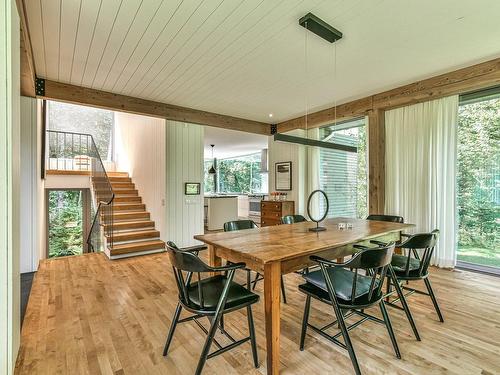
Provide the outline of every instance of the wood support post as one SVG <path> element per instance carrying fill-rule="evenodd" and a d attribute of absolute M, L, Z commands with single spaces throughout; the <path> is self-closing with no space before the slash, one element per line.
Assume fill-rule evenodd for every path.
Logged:
<path fill-rule="evenodd" d="M 381 109 L 377 109 L 369 113 L 368 118 L 368 164 L 369 168 L 368 196 L 369 214 L 383 214 L 385 202 L 385 111 Z"/>

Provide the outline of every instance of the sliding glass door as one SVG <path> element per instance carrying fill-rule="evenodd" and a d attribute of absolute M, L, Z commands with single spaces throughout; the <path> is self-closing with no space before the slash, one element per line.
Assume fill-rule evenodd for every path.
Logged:
<path fill-rule="evenodd" d="M 458 245 L 457 257 L 460 266 L 487 270 L 500 271 L 500 90 L 492 90 L 481 93 L 462 96 L 459 111 L 457 169 Z"/>

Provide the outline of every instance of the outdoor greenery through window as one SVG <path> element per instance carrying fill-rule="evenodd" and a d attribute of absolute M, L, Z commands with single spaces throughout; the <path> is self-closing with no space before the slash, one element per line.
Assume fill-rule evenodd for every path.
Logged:
<path fill-rule="evenodd" d="M 457 257 L 459 261 L 489 266 L 500 267 L 500 94 L 478 99 L 468 100 L 464 97 L 459 108 L 458 125 L 457 186 L 458 226 L 458 252 Z"/>
<path fill-rule="evenodd" d="M 366 146 L 367 142 L 365 120 L 363 118 L 331 126 L 320 128 L 319 139 L 323 141 L 357 147 L 359 152 L 355 153 L 332 149 L 320 148 L 320 188 L 326 192 L 330 205 L 328 217 L 350 217 L 365 218 L 367 214 L 367 161 Z"/>
<path fill-rule="evenodd" d="M 49 258 L 54 257 L 73 255 L 81 254 L 83 249 L 83 193 L 81 190 L 50 190 L 48 194 L 48 254 Z"/>
<path fill-rule="evenodd" d="M 267 173 L 261 173 L 261 152 L 253 154 L 231 158 L 217 160 L 217 181 L 218 187 L 217 192 L 224 193 L 235 193 L 242 194 L 267 192 Z M 205 159 L 205 178 L 204 191 L 207 193 L 214 193 L 214 176 L 209 174 L 208 171 L 213 163 L 213 159 Z"/>
<path fill-rule="evenodd" d="M 102 160 L 112 161 L 113 145 L 114 112 L 106 110 L 91 107 L 74 105 L 60 102 L 48 101 L 47 114 L 48 112 L 48 129 L 68 132 L 89 134 L 93 137 Z"/>

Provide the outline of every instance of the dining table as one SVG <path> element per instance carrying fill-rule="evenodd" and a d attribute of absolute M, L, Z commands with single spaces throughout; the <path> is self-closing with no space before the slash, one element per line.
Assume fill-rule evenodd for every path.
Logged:
<path fill-rule="evenodd" d="M 244 262 L 247 268 L 262 274 L 264 279 L 264 298 L 267 360 L 267 374 L 279 374 L 280 368 L 280 299 L 281 275 L 301 270 L 314 264 L 310 259 L 310 255 L 317 255 L 328 259 L 340 261 L 345 257 L 361 251 L 352 245 L 371 245 L 369 240 L 390 241 L 397 241 L 401 239 L 401 233 L 415 225 L 339 217 L 324 220 L 319 225 L 326 230 L 314 232 L 309 229 L 318 226 L 315 222 L 308 221 L 292 224 L 271 226 L 237 231 L 212 233 L 194 236 L 194 238 L 206 244 L 208 248 L 209 263 L 213 266 L 221 266 L 223 259 L 233 263 Z"/>

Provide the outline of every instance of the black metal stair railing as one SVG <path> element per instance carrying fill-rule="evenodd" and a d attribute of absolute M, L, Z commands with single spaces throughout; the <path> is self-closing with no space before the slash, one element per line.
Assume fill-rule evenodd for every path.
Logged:
<path fill-rule="evenodd" d="M 88 134 L 47 130 L 47 145 L 46 170 L 73 171 L 88 171 L 93 186 L 95 207 L 96 207 L 92 223 L 86 241 L 90 252 L 103 251 L 105 242 L 109 248 L 113 246 L 113 215 L 114 193 L 111 182 L 108 176 L 104 165 L 92 135 Z"/>

